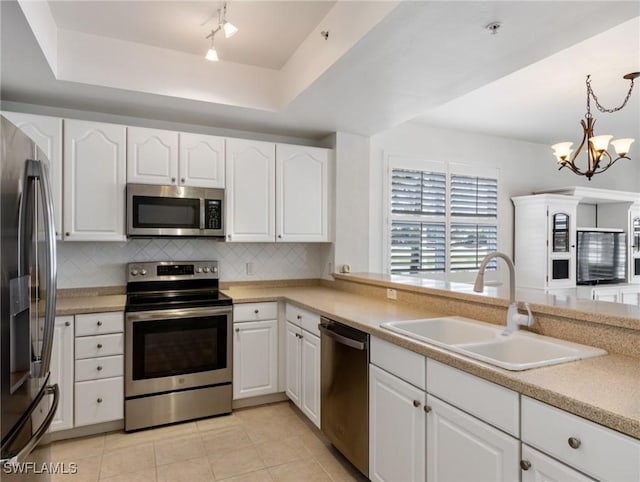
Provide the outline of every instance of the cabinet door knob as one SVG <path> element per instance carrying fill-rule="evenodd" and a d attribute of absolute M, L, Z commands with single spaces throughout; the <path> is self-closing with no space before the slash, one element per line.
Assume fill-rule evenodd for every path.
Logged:
<path fill-rule="evenodd" d="M 417 408 L 418 407 L 422 404 L 417 400 L 413 400 L 413 406 Z"/>
<path fill-rule="evenodd" d="M 104 368 L 101 366 L 97 366 L 97 370 L 100 371 Z"/>
<path fill-rule="evenodd" d="M 172 177 L 171 180 L 172 183 L 175 183 L 176 179 L 175 177 Z"/>
<path fill-rule="evenodd" d="M 66 327 L 70 326 L 71 323 L 69 321 L 65 321 L 65 326 L 68 326 Z"/>
<path fill-rule="evenodd" d="M 100 343 L 98 343 L 97 346 L 98 349 L 100 349 L 104 346 Z"/>
<path fill-rule="evenodd" d="M 282 237 L 281 233 L 279 236 L 278 234 L 278 238 L 281 239 Z"/>
<path fill-rule="evenodd" d="M 97 403 L 102 403 L 103 399 L 102 398 L 98 398 L 97 401 Z"/>
<path fill-rule="evenodd" d="M 69 232 L 65 232 L 65 236 L 68 237 L 70 236 L 70 233 Z"/>
<path fill-rule="evenodd" d="M 527 460 L 521 460 L 520 463 L 520 468 L 525 471 L 529 470 L 531 467 L 531 463 Z"/>
<path fill-rule="evenodd" d="M 300 320 L 302 319 L 302 316 L 301 315 L 297 315 L 297 319 Z"/>
<path fill-rule="evenodd" d="M 102 321 L 97 321 L 97 326 L 102 326 Z"/>
<path fill-rule="evenodd" d="M 181 183 L 185 183 L 185 178 L 181 178 Z"/>
<path fill-rule="evenodd" d="M 259 312 L 259 309 L 255 309 L 254 312 L 256 314 L 260 313 Z"/>
<path fill-rule="evenodd" d="M 431 407 L 425 404 L 424 409 L 425 413 L 430 413 L 432 409 Z"/>
<path fill-rule="evenodd" d="M 230 233 L 228 236 L 227 234 L 227 237 L 230 241 L 232 238 L 231 234 Z"/>
<path fill-rule="evenodd" d="M 581 440 L 578 438 L 574 437 L 570 437 L 568 440 L 568 442 L 569 446 L 573 449 L 578 449 L 581 445 Z"/>

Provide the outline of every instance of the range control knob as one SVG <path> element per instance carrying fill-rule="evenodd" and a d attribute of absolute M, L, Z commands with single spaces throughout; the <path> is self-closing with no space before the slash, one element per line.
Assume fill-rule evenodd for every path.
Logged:
<path fill-rule="evenodd" d="M 205 266 L 203 269 L 204 273 L 209 273 L 210 269 L 210 268 Z"/>
<path fill-rule="evenodd" d="M 195 271 L 197 272 L 195 273 L 202 273 L 202 271 L 203 271 L 201 267 L 197 267 Z"/>
<path fill-rule="evenodd" d="M 146 269 L 142 269 L 140 272 L 140 276 L 141 275 L 143 276 L 147 274 L 147 270 Z"/>
<path fill-rule="evenodd" d="M 211 272 L 216 273 L 218 272 L 218 268 L 216 267 L 212 267 L 211 270 Z"/>
<path fill-rule="evenodd" d="M 137 276 L 139 272 L 137 268 L 136 270 L 135 268 L 131 270 L 130 274 L 133 276 Z"/>

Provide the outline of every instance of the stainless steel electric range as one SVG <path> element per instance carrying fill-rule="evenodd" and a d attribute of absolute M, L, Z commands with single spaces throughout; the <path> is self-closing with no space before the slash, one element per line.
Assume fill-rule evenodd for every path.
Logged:
<path fill-rule="evenodd" d="M 125 323 L 125 430 L 129 431 L 231 412 L 232 394 L 232 299 L 219 292 L 218 265 L 216 261 L 130 263 L 127 267 L 127 297 Z"/>

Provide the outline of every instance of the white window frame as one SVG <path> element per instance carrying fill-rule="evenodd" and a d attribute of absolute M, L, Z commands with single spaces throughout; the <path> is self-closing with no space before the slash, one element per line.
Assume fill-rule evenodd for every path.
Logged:
<path fill-rule="evenodd" d="M 502 213 L 502 189 L 500 168 L 495 167 L 471 165 L 458 162 L 435 161 L 386 153 L 383 180 L 383 206 L 382 261 L 385 272 L 391 274 L 390 262 L 391 234 L 391 169 L 401 169 L 421 171 L 443 172 L 446 176 L 446 203 L 445 216 L 425 216 L 420 219 L 429 222 L 445 222 L 445 237 L 446 247 L 450 246 L 452 217 L 454 224 L 480 224 L 495 225 L 497 230 L 496 239 L 497 252 L 501 250 L 500 238 Z M 497 179 L 497 211 L 495 223 L 487 220 L 484 224 L 480 218 L 453 217 L 450 212 L 451 192 L 451 175 L 456 175 Z M 451 274 L 449 248 L 447 248 L 445 262 L 445 271 L 402 275 L 407 276 L 437 278 L 457 273 L 461 273 L 460 277 L 464 277 L 464 273 L 469 273 L 473 271 L 462 271 Z M 401 216 L 393 216 L 394 220 L 403 220 Z M 500 272 L 500 266 L 498 262 L 496 271 Z M 407 217 L 407 220 L 415 221 L 415 218 Z"/>

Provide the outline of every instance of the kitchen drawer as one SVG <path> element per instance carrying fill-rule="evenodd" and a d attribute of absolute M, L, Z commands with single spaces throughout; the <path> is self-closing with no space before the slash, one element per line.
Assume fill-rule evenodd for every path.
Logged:
<path fill-rule="evenodd" d="M 370 350 L 370 362 L 375 365 L 425 391 L 425 357 L 416 353 L 381 339 L 372 336 Z"/>
<path fill-rule="evenodd" d="M 624 435 L 556 408 L 523 396 L 522 401 L 522 440 L 526 443 L 597 479 L 617 481 L 640 481 L 640 441 Z"/>
<path fill-rule="evenodd" d="M 88 336 L 123 332 L 124 320 L 124 314 L 121 312 L 107 312 L 103 313 L 80 314 L 75 316 L 75 336 Z"/>
<path fill-rule="evenodd" d="M 286 304 L 286 320 L 301 327 L 317 336 L 320 336 L 320 332 L 318 326 L 320 323 L 320 315 L 302 308 L 300 308 L 291 304 Z"/>
<path fill-rule="evenodd" d="M 427 358 L 426 370 L 427 392 L 434 395 L 496 427 L 514 436 L 519 438 L 519 393 L 438 362 Z"/>
<path fill-rule="evenodd" d="M 87 425 L 122 419 L 123 415 L 124 400 L 123 393 L 123 377 L 115 377 L 106 379 L 80 382 L 76 382 L 75 387 L 75 426 Z"/>
<path fill-rule="evenodd" d="M 122 376 L 124 371 L 124 357 L 121 355 L 114 356 L 76 360 L 75 365 L 75 381 L 81 381 L 109 378 Z"/>
<path fill-rule="evenodd" d="M 75 356 L 76 360 L 88 358 L 116 355 L 123 355 L 123 333 L 115 334 L 81 337 L 76 337 L 75 342 Z"/>
<path fill-rule="evenodd" d="M 262 303 L 235 304 L 233 310 L 233 322 L 239 322 L 252 321 L 277 319 L 278 315 L 277 302 L 265 302 Z"/>

